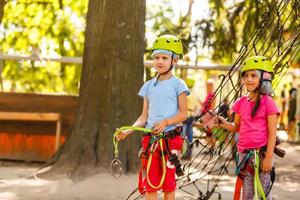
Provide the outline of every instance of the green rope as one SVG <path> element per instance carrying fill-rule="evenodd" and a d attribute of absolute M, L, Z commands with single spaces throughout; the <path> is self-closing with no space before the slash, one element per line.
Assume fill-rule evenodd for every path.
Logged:
<path fill-rule="evenodd" d="M 115 157 L 118 157 L 119 153 L 118 148 L 118 142 L 119 142 L 116 137 L 121 131 L 130 130 L 140 131 L 144 132 L 149 133 L 153 132 L 153 130 L 140 127 L 128 126 L 124 126 L 119 128 L 115 131 L 113 138 L 114 150 Z"/>
<path fill-rule="evenodd" d="M 254 150 L 254 156 L 255 162 L 254 169 L 255 167 L 254 178 L 254 184 L 255 196 L 255 200 L 259 200 L 261 197 L 264 200 L 266 200 L 266 198 L 264 190 L 260 181 L 259 172 L 260 163 L 259 160 L 259 150 Z M 259 197 L 260 195 L 260 198 Z"/>
<path fill-rule="evenodd" d="M 115 157 L 111 164 L 111 167 L 113 175 L 117 178 L 121 176 L 123 170 L 122 169 L 122 165 L 120 160 L 119 159 L 119 154 L 118 145 L 119 141 L 117 140 L 117 136 L 121 131 L 130 130 L 140 131 L 148 133 L 152 133 L 154 131 L 153 130 L 140 127 L 128 126 L 124 126 L 122 127 L 117 129 L 114 134 L 113 138 L 114 150 Z M 148 173 L 152 162 L 152 153 L 150 154 L 149 161 L 147 165 L 147 181 L 151 187 L 156 188 L 160 188 L 164 182 L 166 174 L 166 162 L 165 158 L 164 153 L 165 152 L 161 151 L 162 155 L 163 174 L 160 182 L 159 185 L 155 186 L 150 181 Z M 151 137 L 150 144 L 153 144 L 154 142 L 159 140 L 160 148 L 163 149 L 163 144 L 161 139 L 165 136 L 163 135 L 165 134 L 161 133 L 160 134 L 154 135 Z"/>

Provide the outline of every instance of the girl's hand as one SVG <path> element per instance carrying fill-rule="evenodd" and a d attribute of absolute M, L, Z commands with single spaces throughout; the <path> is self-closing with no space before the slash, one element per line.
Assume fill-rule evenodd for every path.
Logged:
<path fill-rule="evenodd" d="M 120 131 L 116 136 L 116 138 L 118 141 L 123 140 L 130 134 L 133 132 L 131 131 L 132 132 L 126 131 Z"/>
<path fill-rule="evenodd" d="M 154 131 L 153 133 L 155 134 L 162 133 L 166 127 L 167 125 L 168 127 L 168 121 L 165 119 L 161 121 L 154 124 L 153 131 Z"/>
<path fill-rule="evenodd" d="M 272 158 L 266 157 L 263 159 L 262 168 L 261 170 L 264 172 L 270 172 L 271 171 L 273 166 L 272 162 Z"/>
<path fill-rule="evenodd" d="M 227 123 L 226 119 L 222 118 L 224 117 L 218 116 L 216 117 L 215 117 L 214 121 L 214 125 L 218 127 L 222 127 L 222 129 L 224 125 L 225 126 L 228 122 Z"/>

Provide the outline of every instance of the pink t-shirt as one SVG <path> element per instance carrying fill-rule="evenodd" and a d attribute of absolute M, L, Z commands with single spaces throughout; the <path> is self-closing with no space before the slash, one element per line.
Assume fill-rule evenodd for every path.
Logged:
<path fill-rule="evenodd" d="M 247 96 L 244 96 L 238 99 L 234 104 L 231 110 L 236 113 L 240 116 L 239 138 L 238 145 L 238 152 L 242 152 L 246 149 L 258 148 L 263 146 L 267 144 L 268 136 L 268 123 L 267 119 L 268 115 L 275 114 L 279 115 L 280 113 L 278 108 L 276 104 L 273 99 L 269 96 L 263 95 L 260 100 L 260 105 L 254 118 L 251 117 L 251 113 L 255 105 L 255 101 L 249 101 Z"/>

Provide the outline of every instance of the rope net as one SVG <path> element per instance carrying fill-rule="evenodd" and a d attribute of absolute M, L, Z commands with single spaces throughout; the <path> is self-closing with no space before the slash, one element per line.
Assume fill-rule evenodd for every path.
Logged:
<path fill-rule="evenodd" d="M 271 59 L 274 65 L 275 78 L 272 83 L 274 90 L 276 89 L 281 80 L 287 72 L 290 66 L 299 55 L 300 45 L 300 0 L 278 0 L 272 2 L 270 9 L 262 14 L 259 25 L 252 35 L 248 42 L 241 47 L 239 51 L 239 55 L 228 72 L 219 76 L 220 83 L 214 92 L 214 95 L 209 102 L 216 100 L 220 103 L 212 111 L 217 112 L 226 97 L 228 100 L 228 106 L 231 107 L 234 101 L 246 92 L 242 90 L 241 79 L 239 75 L 239 68 L 246 58 L 250 56 L 257 55 L 265 56 Z M 187 150 L 183 152 L 183 156 L 195 146 L 193 156 L 190 161 L 183 164 L 184 176 L 177 178 L 177 189 L 187 194 L 192 199 L 202 200 L 211 199 L 222 199 L 222 195 L 217 191 L 217 187 L 224 178 L 224 175 L 228 174 L 231 161 L 235 154 L 235 150 L 236 142 L 234 138 L 234 134 L 229 134 L 220 129 L 213 132 L 212 136 L 209 140 L 205 140 L 206 134 L 206 130 L 200 130 L 200 135 L 189 144 L 187 137 L 189 130 L 184 133 L 184 138 L 188 145 Z M 124 199 L 138 199 L 142 198 L 136 189 Z M 193 127 L 200 121 L 205 114 L 203 112 L 193 119 Z M 293 27 L 297 27 L 292 30 L 289 29 L 291 21 L 294 23 Z M 224 88 L 231 88 L 225 91 Z"/>

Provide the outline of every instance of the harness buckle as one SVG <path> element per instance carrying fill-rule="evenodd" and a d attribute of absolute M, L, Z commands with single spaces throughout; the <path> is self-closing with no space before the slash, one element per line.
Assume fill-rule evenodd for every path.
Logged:
<path fill-rule="evenodd" d="M 141 148 L 138 153 L 138 157 L 141 159 L 148 159 L 149 155 L 145 152 L 143 148 Z"/>

